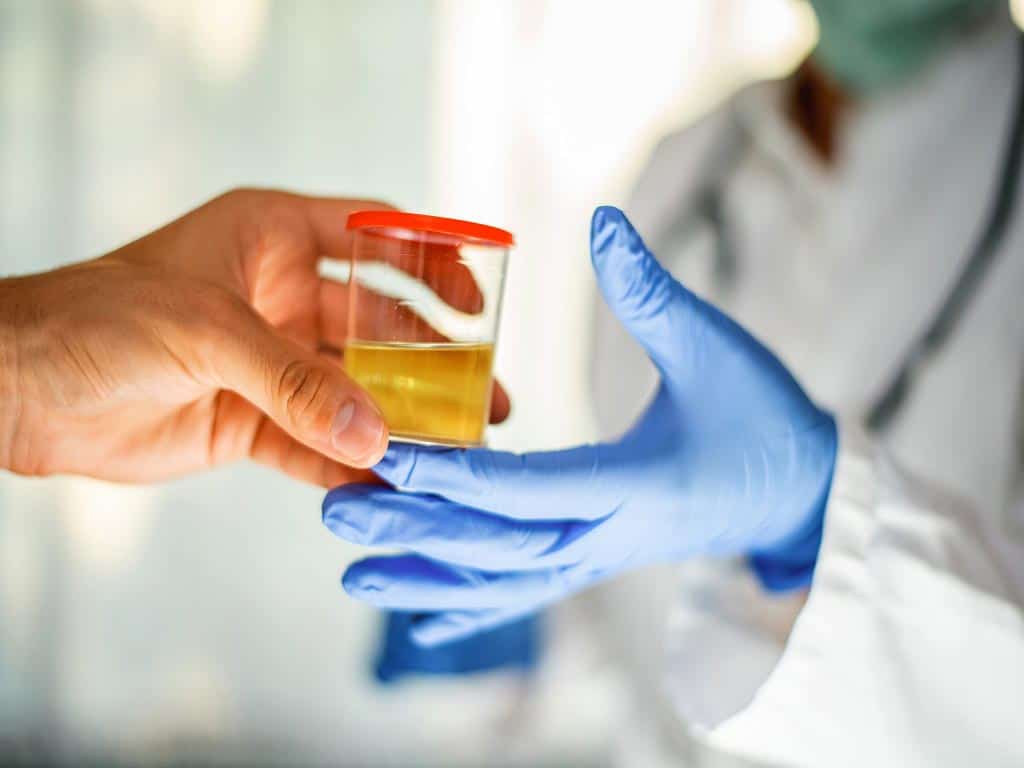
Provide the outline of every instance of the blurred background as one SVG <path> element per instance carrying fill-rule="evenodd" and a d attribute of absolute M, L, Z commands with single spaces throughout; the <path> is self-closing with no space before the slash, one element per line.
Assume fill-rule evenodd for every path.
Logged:
<path fill-rule="evenodd" d="M 622 203 L 633 176 L 660 135 L 692 119 L 749 79 L 785 75 L 814 43 L 816 25 L 807 6 L 795 0 L 639 0 L 628 3 L 558 0 L 510 2 L 399 0 L 0 0 L 0 274 L 36 271 L 107 252 L 235 185 L 278 186 L 313 193 L 380 197 L 411 210 L 480 220 L 517 233 L 496 369 L 514 398 L 513 418 L 489 434 L 494 446 L 531 450 L 577 442 L 591 435 L 584 356 L 593 290 L 586 245 L 590 209 L 597 203 Z M 252 466 L 238 466 L 156 488 L 119 487 L 78 479 L 28 481 L 0 474 L 0 754 L 65 762 L 345 765 L 601 765 L 618 709 L 629 706 L 615 673 L 585 633 L 572 634 L 571 604 L 548 621 L 555 641 L 532 679 L 499 675 L 378 687 L 369 671 L 380 618 L 344 596 L 337 578 L 359 552 L 329 535 L 319 522 L 320 493 Z"/>

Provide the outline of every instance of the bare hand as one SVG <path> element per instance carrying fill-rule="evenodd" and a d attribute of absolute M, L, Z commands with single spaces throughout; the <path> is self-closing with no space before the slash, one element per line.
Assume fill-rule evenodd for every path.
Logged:
<path fill-rule="evenodd" d="M 314 198 L 270 191 L 235 191 L 220 197 L 159 230 L 104 257 L 41 275 L 0 281 L 0 466 L 28 476 L 71 473 L 118 481 L 149 482 L 248 457 L 325 488 L 367 479 L 386 448 L 388 433 L 373 402 L 321 348 L 344 346 L 345 304 L 335 300 L 338 288 L 317 276 L 319 257 L 348 259 L 350 242 L 344 223 L 350 211 L 385 206 L 367 201 Z M 499 388 L 493 402 L 496 421 L 508 414 L 508 399 Z"/>

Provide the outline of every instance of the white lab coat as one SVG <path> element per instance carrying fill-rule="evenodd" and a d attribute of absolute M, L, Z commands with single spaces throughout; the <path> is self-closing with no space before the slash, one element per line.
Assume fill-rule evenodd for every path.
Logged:
<path fill-rule="evenodd" d="M 781 113 L 781 84 L 761 83 L 742 92 L 704 119 L 660 143 L 640 179 L 627 211 L 648 243 L 678 278 L 715 301 L 774 349 L 817 401 L 843 416 L 841 449 L 816 576 L 808 597 L 763 594 L 742 562 L 692 563 L 635 576 L 604 590 L 617 647 L 637 680 L 638 721 L 647 725 L 624 740 L 624 763 L 642 765 L 670 741 L 676 763 L 727 753 L 781 765 L 1024 765 L 1024 619 L 1024 525 L 1020 523 L 1021 431 L 1024 352 L 1024 192 L 993 269 L 947 345 L 923 373 L 897 420 L 878 444 L 859 436 L 857 425 L 914 338 L 936 313 L 982 227 L 998 178 L 1020 63 L 1015 30 L 1005 14 L 967 33 L 937 62 L 904 87 L 855 106 L 844 124 L 837 167 L 823 168 Z M 636 346 L 601 306 L 593 354 L 598 417 L 605 433 L 617 433 L 637 415 L 654 386 L 655 373 Z M 732 119 L 748 137 L 724 184 L 723 197 L 738 267 L 735 283 L 724 288 L 712 279 L 713 236 L 699 220 L 686 223 L 717 164 L 716 153 Z M 911 479 L 890 457 L 926 482 Z"/>

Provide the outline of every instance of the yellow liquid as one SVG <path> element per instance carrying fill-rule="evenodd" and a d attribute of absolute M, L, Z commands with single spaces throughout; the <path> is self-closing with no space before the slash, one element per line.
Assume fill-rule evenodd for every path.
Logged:
<path fill-rule="evenodd" d="M 490 407 L 493 344 L 461 344 L 457 343 L 417 344 L 349 342 L 344 350 L 344 366 L 348 375 L 369 392 L 381 410 L 392 436 L 420 441 L 460 445 L 476 445 L 481 443 Z"/>

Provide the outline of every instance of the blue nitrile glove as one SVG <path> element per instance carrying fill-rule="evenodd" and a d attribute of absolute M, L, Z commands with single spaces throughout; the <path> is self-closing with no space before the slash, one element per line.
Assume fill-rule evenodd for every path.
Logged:
<path fill-rule="evenodd" d="M 431 614 L 426 615 L 402 612 L 389 612 L 385 617 L 385 625 L 377 657 L 374 662 L 374 673 L 379 682 L 387 684 L 412 676 L 444 676 L 459 677 L 477 673 L 497 671 L 517 671 L 525 673 L 534 668 L 539 658 L 541 639 L 541 624 L 539 615 L 531 615 L 458 641 L 435 647 L 424 647 L 413 642 L 409 631 L 423 620 L 430 620 Z"/>
<path fill-rule="evenodd" d="M 444 449 L 393 443 L 375 472 L 398 489 L 354 484 L 331 491 L 324 502 L 324 521 L 337 535 L 359 544 L 401 548 L 411 554 L 372 557 L 351 565 L 342 581 L 349 594 L 384 608 L 442 612 L 413 628 L 413 639 L 422 644 L 438 644 L 500 624 L 624 570 L 699 555 L 749 554 L 769 589 L 808 582 L 816 558 L 837 443 L 833 417 L 813 404 L 778 359 L 740 326 L 677 282 L 658 264 L 620 210 L 602 206 L 592 221 L 592 260 L 603 296 L 625 328 L 643 345 L 662 376 L 659 391 L 643 417 L 618 441 L 551 452 L 516 454 L 479 449 Z"/>

